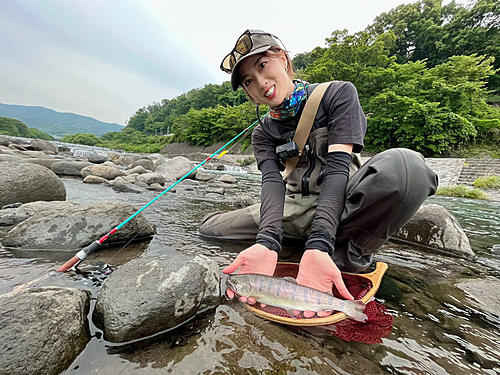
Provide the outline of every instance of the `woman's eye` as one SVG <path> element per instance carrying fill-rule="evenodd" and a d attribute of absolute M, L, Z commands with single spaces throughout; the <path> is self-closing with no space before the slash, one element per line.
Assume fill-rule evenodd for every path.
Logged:
<path fill-rule="evenodd" d="M 260 67 L 262 69 L 266 66 L 266 62 L 261 62 Z"/>
<path fill-rule="evenodd" d="M 245 86 L 248 86 L 251 82 L 250 78 L 249 80 L 247 80 L 244 82 Z"/>

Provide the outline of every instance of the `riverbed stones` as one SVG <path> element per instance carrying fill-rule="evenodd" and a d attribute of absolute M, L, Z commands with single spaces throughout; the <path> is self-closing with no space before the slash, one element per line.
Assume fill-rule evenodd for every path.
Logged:
<path fill-rule="evenodd" d="M 106 339 L 113 342 L 124 342 L 149 336 L 179 325 L 185 322 L 196 314 L 208 308 L 217 306 L 220 301 L 220 272 L 217 263 L 213 260 L 201 255 L 193 256 L 178 253 L 151 257 L 137 258 L 120 267 L 109 276 L 104 283 L 97 301 L 94 313 L 94 323 L 103 330 Z"/>
<path fill-rule="evenodd" d="M 87 156 L 88 161 L 94 164 L 101 164 L 108 161 L 111 161 L 111 158 L 109 156 L 100 154 L 95 152 Z"/>
<path fill-rule="evenodd" d="M 115 162 L 116 165 L 127 167 L 131 165 L 134 161 L 134 160 L 132 157 L 128 156 L 120 156 Z"/>
<path fill-rule="evenodd" d="M 169 160 L 162 164 L 157 167 L 156 172 L 162 175 L 166 180 L 175 179 L 179 179 L 185 175 L 196 166 L 186 158 L 181 156 L 177 156 Z M 196 171 L 195 171 L 189 175 L 188 178 L 192 178 L 196 175 Z"/>
<path fill-rule="evenodd" d="M 32 375 L 36 374 L 53 375 L 59 374 L 67 368 L 84 349 L 90 339 L 87 317 L 89 309 L 90 293 L 85 291 L 73 288 L 50 287 L 29 288 L 18 292 L 11 292 L 0 296 L 0 371 L 0 375 Z"/>
<path fill-rule="evenodd" d="M 76 204 L 66 201 L 52 201 L 48 202 L 42 201 L 32 202 L 20 205 L 16 207 L 11 207 L 7 206 L 2 208 L 0 211 L 0 226 L 11 226 L 16 225 L 34 215 L 41 212 L 46 211 L 62 210 L 74 207 Z"/>
<path fill-rule="evenodd" d="M 237 179 L 235 177 L 228 174 L 222 174 L 224 175 L 220 176 L 219 181 L 222 182 L 230 184 L 234 184 L 238 183 Z"/>
<path fill-rule="evenodd" d="M 83 248 L 95 240 L 100 238 L 136 212 L 138 208 L 130 204 L 122 203 L 100 203 L 95 205 L 83 205 L 67 209 L 48 212 L 48 211 L 36 214 L 16 226 L 5 235 L 2 245 L 18 248 L 41 249 L 58 249 L 72 252 L 76 249 Z M 108 243 L 124 242 L 134 237 L 138 239 L 146 239 L 156 233 L 156 227 L 141 212 L 106 241 Z"/>
<path fill-rule="evenodd" d="M 394 238 L 421 245 L 427 248 L 434 249 L 441 253 L 451 256 L 473 260 L 475 255 L 471 248 L 468 238 L 455 217 L 443 207 L 438 205 L 426 205 L 420 207 L 416 214 L 412 218 L 401 230 L 394 235 Z"/>
<path fill-rule="evenodd" d="M 500 313 L 499 309 L 500 305 L 500 280 L 495 278 L 487 278 L 485 279 L 470 279 L 459 282 L 456 286 L 465 292 L 474 300 L 472 305 L 487 314 L 500 318 Z"/>
<path fill-rule="evenodd" d="M 92 163 L 85 161 L 59 161 L 51 164 L 51 170 L 58 175 L 64 175 L 77 176 L 81 177 L 81 172 L 84 168 L 92 165 Z"/>
<path fill-rule="evenodd" d="M 156 173 L 146 173 L 138 176 L 136 178 L 137 181 L 145 183 L 149 185 L 152 184 L 156 183 L 162 185 L 163 185 L 165 181 L 164 177 L 160 174 Z"/>
<path fill-rule="evenodd" d="M 108 180 L 112 180 L 119 176 L 124 176 L 127 174 L 118 168 L 110 166 L 104 165 L 92 165 L 86 167 L 81 170 L 81 176 L 84 178 L 90 175 L 98 176 L 104 178 Z"/>
<path fill-rule="evenodd" d="M 135 173 L 140 174 L 149 173 L 151 172 L 147 170 L 142 166 L 139 165 L 135 167 L 126 171 L 127 174 L 133 174 Z"/>
<path fill-rule="evenodd" d="M 142 186 L 137 185 L 137 181 L 131 182 L 124 181 L 115 179 L 113 182 L 112 187 L 113 185 L 113 190 L 121 192 L 134 193 L 139 194 L 144 192 L 144 188 L 148 187 L 147 183 Z"/>
<path fill-rule="evenodd" d="M 148 159 L 140 159 L 138 160 L 133 162 L 130 166 L 132 169 L 138 166 L 141 166 L 147 170 L 152 171 L 153 171 L 156 169 L 155 165 L 153 161 Z"/>
<path fill-rule="evenodd" d="M 30 142 L 30 144 L 33 148 L 34 149 L 40 151 L 46 151 L 44 150 L 50 151 L 56 153 L 57 149 L 55 145 L 53 145 L 50 141 L 39 139 L 35 139 Z"/>
<path fill-rule="evenodd" d="M 0 155 L 0 163 L 3 162 L 19 163 L 22 162 L 27 159 L 28 158 L 26 158 L 16 155 L 4 152 L 4 153 Z"/>
<path fill-rule="evenodd" d="M 155 168 L 164 163 L 165 163 L 166 160 L 165 159 L 162 155 L 158 154 L 151 154 L 150 156 L 149 154 L 149 159 L 153 161 L 155 166 Z"/>
<path fill-rule="evenodd" d="M 96 184 L 107 183 L 108 181 L 107 179 L 97 176 L 90 175 L 86 177 L 85 177 L 83 181 L 83 183 Z"/>
<path fill-rule="evenodd" d="M 41 165 L 51 170 L 51 166 L 56 162 L 58 162 L 58 160 L 54 158 L 49 158 L 46 154 L 46 157 L 44 158 L 30 158 L 23 160 L 22 161 L 22 162 L 27 163 L 31 163 Z"/>
<path fill-rule="evenodd" d="M 196 180 L 205 182 L 209 181 L 214 180 L 214 176 L 208 173 L 200 172 L 202 171 L 198 170 L 196 172 L 195 178 Z"/>
<path fill-rule="evenodd" d="M 43 200 L 47 201 L 62 200 L 66 200 L 66 189 L 62 181 L 50 170 L 38 164 L 2 162 L 0 165 L 0 207 L 11 203 L 20 202 L 24 203 Z"/>

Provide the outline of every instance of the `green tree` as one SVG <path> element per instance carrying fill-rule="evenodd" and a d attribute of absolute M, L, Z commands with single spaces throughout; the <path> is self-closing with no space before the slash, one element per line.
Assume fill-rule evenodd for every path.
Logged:
<path fill-rule="evenodd" d="M 48 134 L 41 131 L 35 128 L 28 128 L 27 125 L 20 121 L 15 119 L 4 117 L 0 117 L 0 135 L 9 135 L 13 136 L 31 138 L 49 140 L 53 140 L 54 138 Z"/>
<path fill-rule="evenodd" d="M 68 135 L 63 137 L 60 142 L 65 142 L 69 143 L 87 145 L 91 146 L 95 146 L 99 144 L 101 141 L 97 136 L 93 134 L 78 133 L 76 134 Z"/>

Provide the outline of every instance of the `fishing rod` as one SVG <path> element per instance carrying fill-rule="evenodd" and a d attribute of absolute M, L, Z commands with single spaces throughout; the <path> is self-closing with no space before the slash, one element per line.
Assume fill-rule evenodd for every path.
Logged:
<path fill-rule="evenodd" d="M 85 248 L 81 250 L 72 258 L 56 270 L 59 272 L 65 272 L 73 268 L 75 269 L 91 253 L 100 247 L 108 238 L 114 234 L 136 216 L 143 211 L 157 200 L 164 194 L 171 190 L 174 187 L 181 182 L 200 167 L 202 166 L 240 137 L 254 127 L 261 119 L 260 117 L 259 119 L 246 128 L 236 136 L 202 162 L 196 166 L 164 191 L 145 205 L 107 234 L 98 240 L 95 241 Z M 262 116 L 263 119 L 269 112 Z M 220 156 L 224 154 L 223 152 Z"/>

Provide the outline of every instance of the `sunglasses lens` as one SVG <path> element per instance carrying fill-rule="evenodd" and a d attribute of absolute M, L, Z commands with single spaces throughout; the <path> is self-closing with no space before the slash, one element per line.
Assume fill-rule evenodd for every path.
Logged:
<path fill-rule="evenodd" d="M 251 39 L 250 36 L 245 34 L 239 39 L 235 47 L 235 52 L 236 50 L 239 54 L 244 55 L 250 52 L 251 49 L 253 44 Z"/>

